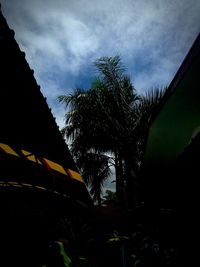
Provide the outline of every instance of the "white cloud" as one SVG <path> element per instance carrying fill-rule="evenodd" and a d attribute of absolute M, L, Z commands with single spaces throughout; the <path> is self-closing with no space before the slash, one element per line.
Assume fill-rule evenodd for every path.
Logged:
<path fill-rule="evenodd" d="M 36 79 L 44 95 L 60 128 L 64 127 L 64 119 L 65 109 L 57 100 L 57 96 L 68 92 L 78 84 L 81 85 L 82 74 L 88 71 L 88 66 L 100 56 L 120 54 L 137 90 L 142 93 L 153 87 L 162 86 L 169 84 L 200 30 L 200 0 L 142 0 L 100 0 L 42 0 L 1 0 L 3 12 L 11 28 L 15 30 L 17 40 L 22 50 L 26 52 L 26 58 L 30 66 L 34 70 Z M 116 184 L 109 181 L 105 185 L 105 189 L 114 190 Z"/>
<path fill-rule="evenodd" d="M 64 108 L 58 108 L 56 101 L 52 99 L 63 92 L 63 88 L 69 88 L 81 83 L 80 77 L 94 60 L 100 56 L 120 54 L 124 63 L 128 68 L 128 72 L 132 77 L 136 88 L 141 92 L 155 86 L 165 85 L 170 82 L 193 42 L 200 29 L 200 0 L 167 0 L 142 1 L 138 0 L 109 0 L 94 1 L 86 0 L 42 0 L 20 0 L 2 0 L 2 8 L 10 26 L 16 33 L 16 38 L 21 47 L 26 53 L 26 57 L 30 65 L 34 69 L 36 78 L 57 117 L 62 116 Z M 58 119 L 60 125 L 62 120 Z M 64 80 L 66 84 L 62 85 Z"/>

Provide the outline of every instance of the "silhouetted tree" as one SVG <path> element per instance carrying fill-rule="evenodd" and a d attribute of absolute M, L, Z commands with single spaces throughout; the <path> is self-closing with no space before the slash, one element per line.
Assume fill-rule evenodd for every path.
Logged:
<path fill-rule="evenodd" d="M 72 140 L 71 150 L 84 177 L 86 182 L 91 188 L 91 193 L 96 201 L 100 203 L 101 195 L 101 188 L 105 180 L 110 175 L 109 168 L 111 159 L 108 155 L 113 156 L 115 169 L 116 181 L 116 192 L 118 200 L 124 205 L 130 203 L 134 204 L 136 200 L 137 180 L 137 172 L 140 166 L 144 149 L 145 138 L 148 130 L 150 119 L 159 102 L 163 95 L 163 91 L 153 90 L 142 96 L 138 96 L 134 87 L 131 82 L 130 78 L 125 74 L 125 69 L 122 64 L 120 57 L 103 57 L 99 59 L 94 63 L 99 75 L 93 82 L 90 89 L 86 90 L 79 88 L 75 89 L 72 94 L 60 96 L 58 101 L 65 103 L 67 110 L 66 115 L 66 124 L 62 131 L 63 135 Z"/>

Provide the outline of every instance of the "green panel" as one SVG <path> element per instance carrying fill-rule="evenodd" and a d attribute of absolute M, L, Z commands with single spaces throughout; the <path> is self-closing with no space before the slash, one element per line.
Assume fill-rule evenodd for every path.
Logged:
<path fill-rule="evenodd" d="M 151 127 L 147 143 L 147 148 L 146 152 L 145 159 L 146 164 L 153 166 L 153 165 L 162 164 L 167 165 L 173 163 L 176 158 L 184 151 L 185 147 L 189 144 L 191 137 L 198 133 L 200 129 L 200 56 L 198 55 L 193 62 L 192 66 L 190 68 L 171 96 L 166 103 L 161 111 L 156 118 Z"/>

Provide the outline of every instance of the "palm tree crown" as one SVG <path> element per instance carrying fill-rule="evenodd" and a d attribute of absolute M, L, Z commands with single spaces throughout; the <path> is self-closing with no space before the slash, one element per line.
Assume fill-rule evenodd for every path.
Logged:
<path fill-rule="evenodd" d="M 125 74 L 125 69 L 122 64 L 119 56 L 114 57 L 103 57 L 95 61 L 94 65 L 99 76 L 92 82 L 91 87 L 87 90 L 80 88 L 76 88 L 72 94 L 59 96 L 58 100 L 66 105 L 67 111 L 65 117 L 66 121 L 65 126 L 62 130 L 63 135 L 67 137 L 67 139 L 72 141 L 71 148 L 72 153 L 83 176 L 90 189 L 94 199 L 100 204 L 101 198 L 101 191 L 103 183 L 109 176 L 110 157 L 104 153 L 109 153 L 115 158 L 114 162 L 116 178 L 116 190 L 117 196 L 120 201 L 125 203 L 124 195 L 132 195 L 127 193 L 131 188 L 135 186 L 135 173 L 141 159 L 142 144 L 144 144 L 145 134 L 148 128 L 148 121 L 163 95 L 159 90 L 155 90 L 145 96 L 138 96 L 134 87 L 131 82 L 130 78 Z"/>

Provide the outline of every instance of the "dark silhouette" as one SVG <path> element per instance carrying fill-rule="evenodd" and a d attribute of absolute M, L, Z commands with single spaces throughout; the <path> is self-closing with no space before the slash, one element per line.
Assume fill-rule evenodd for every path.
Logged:
<path fill-rule="evenodd" d="M 60 227 L 59 221 L 67 217 L 78 234 L 78 224 L 82 219 L 88 215 L 93 204 L 84 183 L 82 181 L 72 157 L 47 104 L 34 77 L 34 72 L 30 68 L 25 58 L 25 53 L 20 50 L 18 45 L 14 38 L 14 31 L 9 28 L 5 19 L 0 10 L 0 121 L 1 125 L 0 136 L 0 213 L 1 217 L 0 224 L 1 233 L 0 248 L 0 266 L 41 266 L 46 264 L 46 256 L 48 249 L 49 242 L 59 238 L 65 238 L 67 230 L 72 229 L 65 225 L 65 232 Z"/>

